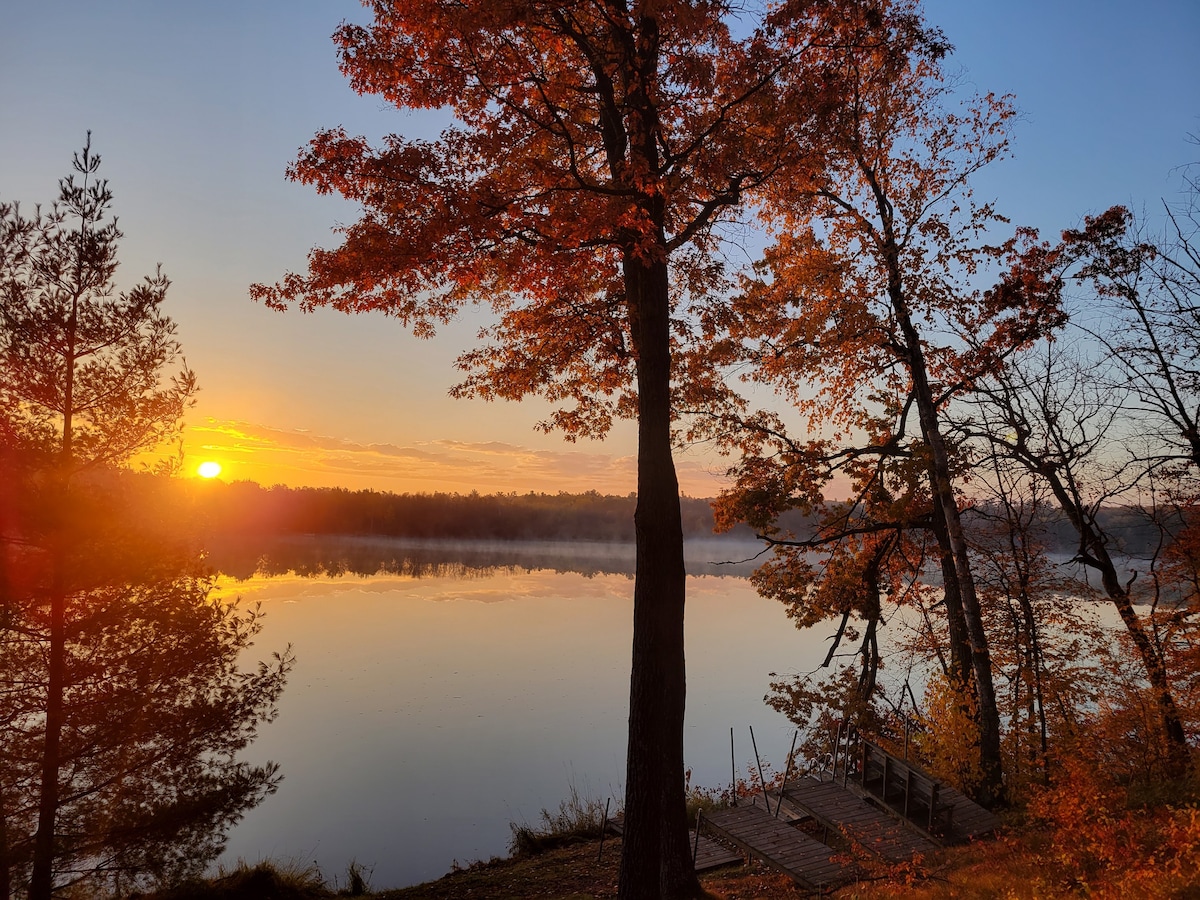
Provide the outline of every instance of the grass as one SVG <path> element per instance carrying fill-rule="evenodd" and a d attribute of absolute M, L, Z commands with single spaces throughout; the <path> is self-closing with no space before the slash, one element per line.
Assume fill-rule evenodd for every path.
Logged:
<path fill-rule="evenodd" d="M 338 895 L 328 885 L 318 867 L 281 862 L 261 862 L 252 866 L 241 861 L 231 870 L 222 869 L 212 878 L 185 882 L 177 886 L 161 890 L 146 896 L 146 900 L 324 900 Z"/>
<path fill-rule="evenodd" d="M 190 881 L 146 895 L 133 895 L 132 900 L 140 896 L 147 900 L 327 900 L 344 897 L 375 897 L 370 888 L 371 870 L 353 860 L 347 867 L 344 886 L 335 875 L 331 886 L 318 866 L 288 862 L 266 861 L 251 866 L 240 859 L 235 867 L 228 870 L 222 867 L 215 877 Z"/>
<path fill-rule="evenodd" d="M 1011 814 L 997 839 L 939 851 L 926 858 L 895 867 L 863 859 L 864 879 L 833 894 L 841 900 L 950 900 L 957 897 L 984 900 L 1061 900 L 1080 897 L 1200 900 L 1200 775 L 1125 791 L 1100 790 L 1081 775 L 1068 780 L 1020 814 Z M 542 810 L 538 826 L 513 824 L 512 856 L 459 867 L 437 881 L 402 889 L 371 891 L 370 871 L 352 862 L 342 880 L 329 883 L 315 866 L 261 864 L 251 867 L 243 864 L 216 877 L 153 894 L 143 900 L 326 900 L 347 895 L 387 900 L 514 900 L 533 896 L 561 900 L 609 900 L 616 897 L 621 838 L 607 837 L 600 854 L 604 805 L 573 788 L 557 811 Z M 787 900 L 807 896 L 784 877 L 756 863 L 703 874 L 700 880 L 710 900 Z M 689 789 L 689 811 L 718 808 L 729 799 L 722 794 Z"/>
<path fill-rule="evenodd" d="M 536 826 L 525 823 L 511 823 L 512 837 L 509 844 L 509 853 L 514 856 L 535 856 L 557 848 L 583 842 L 600 840 L 606 818 L 610 821 L 619 813 L 619 809 L 607 808 L 604 802 L 582 794 L 573 783 L 568 798 L 562 802 L 556 813 L 543 809 L 540 814 L 540 820 Z M 727 807 L 731 801 L 729 793 L 688 786 L 686 797 L 688 822 L 694 822 L 699 811 L 708 812 Z"/>
<path fill-rule="evenodd" d="M 510 854 L 518 857 L 539 855 L 549 850 L 586 841 L 599 840 L 604 830 L 606 814 L 610 819 L 617 811 L 608 808 L 598 799 L 584 796 L 573 783 L 568 798 L 561 803 L 557 813 L 542 809 L 539 823 L 536 827 L 528 824 L 511 823 L 512 836 L 509 846 Z"/>
<path fill-rule="evenodd" d="M 845 887 L 833 895 L 838 900 L 1036 900 L 1063 900 L 1082 897 L 1200 898 L 1200 873 L 1142 885 L 1136 895 L 1104 880 L 1085 885 L 1067 879 L 1045 863 L 1054 835 L 1045 829 L 1022 826 L 1006 829 L 999 839 L 941 851 L 918 866 L 897 867 L 873 880 Z M 621 840 L 611 837 L 605 842 L 603 856 L 598 858 L 599 841 L 582 839 L 534 854 L 474 863 L 429 883 L 401 889 L 370 891 L 363 872 L 362 896 L 380 900 L 517 900 L 534 897 L 556 900 L 612 900 L 616 895 Z M 253 867 L 241 866 L 212 880 L 153 895 L 144 900 L 322 900 L 351 895 L 356 883 L 348 874 L 344 887 L 329 886 L 315 869 L 265 863 Z M 807 896 L 784 877 L 758 864 L 704 873 L 700 879 L 711 900 L 795 900 Z"/>

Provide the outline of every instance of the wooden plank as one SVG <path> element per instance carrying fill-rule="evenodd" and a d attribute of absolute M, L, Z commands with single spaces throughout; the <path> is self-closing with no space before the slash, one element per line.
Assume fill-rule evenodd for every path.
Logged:
<path fill-rule="evenodd" d="M 851 791 L 879 804 L 933 841 L 940 843 L 959 843 L 991 833 L 999 827 L 999 819 L 955 789 L 934 778 L 919 767 L 864 739 L 862 759 L 867 763 L 867 776 L 849 780 L 845 787 Z M 906 777 L 905 796 L 895 802 L 883 797 L 876 786 L 885 770 L 890 774 L 902 771 Z"/>
<path fill-rule="evenodd" d="M 855 866 L 838 861 L 830 848 L 793 827 L 779 821 L 759 807 L 751 805 L 718 811 L 703 817 L 703 827 L 785 874 L 802 887 L 814 891 L 823 891 L 854 880 L 858 873 Z"/>
<path fill-rule="evenodd" d="M 695 872 L 701 872 L 727 865 L 743 862 L 742 856 L 738 853 L 702 834 L 694 845 L 696 849 L 695 860 Z M 623 835 L 623 816 L 619 814 L 608 820 L 607 825 L 608 829 L 619 835 Z M 693 832 L 690 839 L 695 842 L 696 838 Z"/>
<path fill-rule="evenodd" d="M 843 833 L 852 841 L 888 861 L 897 862 L 909 860 L 918 854 L 926 854 L 937 849 L 938 844 L 910 829 L 838 784 L 803 777 L 786 784 L 784 795 L 786 801 L 801 809 L 826 828 Z"/>
<path fill-rule="evenodd" d="M 785 799 L 781 810 L 776 814 L 776 805 L 779 799 L 777 794 L 772 792 L 770 796 L 772 805 L 768 812 L 778 820 L 786 824 L 792 824 L 808 818 L 808 814 L 797 809 Z M 749 801 L 748 805 L 764 808 L 764 799 L 761 793 L 756 793 Z M 738 802 L 744 803 L 745 799 Z"/>
<path fill-rule="evenodd" d="M 695 862 L 695 869 L 697 873 L 733 864 L 740 864 L 744 861 L 741 855 L 722 844 L 702 834 L 698 840 Z M 694 833 L 692 837 L 696 841 Z"/>

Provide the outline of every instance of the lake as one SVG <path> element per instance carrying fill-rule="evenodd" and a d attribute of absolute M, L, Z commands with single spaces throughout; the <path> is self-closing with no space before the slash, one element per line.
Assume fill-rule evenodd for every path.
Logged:
<path fill-rule="evenodd" d="M 342 877 L 352 859 L 372 870 L 375 888 L 403 886 L 439 877 L 455 864 L 506 854 L 511 822 L 537 823 L 542 808 L 556 810 L 573 786 L 586 795 L 618 802 L 623 794 L 632 612 L 632 547 L 601 545 L 404 544 L 376 541 L 347 543 L 331 551 L 326 544 L 295 542 L 288 551 L 310 561 L 297 567 L 316 576 L 288 575 L 284 552 L 266 567 L 281 574 L 222 580 L 220 591 L 262 603 L 267 618 L 254 650 L 257 658 L 292 643 L 297 660 L 275 722 L 265 727 L 245 756 L 279 762 L 285 777 L 279 789 L 233 829 L 222 864 L 269 859 L 319 865 L 327 878 Z M 789 723 L 762 703 L 773 673 L 808 671 L 819 664 L 827 647 L 825 630 L 802 634 L 791 625 L 779 603 L 758 597 L 744 576 L 752 565 L 713 566 L 713 560 L 741 560 L 758 552 L 758 545 L 726 541 L 689 543 L 687 620 L 688 694 L 685 747 L 693 784 L 715 787 L 730 783 L 730 728 L 735 726 L 738 775 L 747 775 L 754 759 L 747 727 L 752 725 L 765 762 L 783 763 L 793 733 Z M 375 570 L 369 559 L 344 560 L 381 551 L 390 562 L 379 575 L 320 573 Z"/>

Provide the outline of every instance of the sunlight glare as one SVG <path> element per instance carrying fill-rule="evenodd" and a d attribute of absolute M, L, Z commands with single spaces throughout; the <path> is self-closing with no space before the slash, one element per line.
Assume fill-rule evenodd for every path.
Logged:
<path fill-rule="evenodd" d="M 214 461 L 207 461 L 200 464 L 197 471 L 200 476 L 207 479 L 214 478 L 219 475 L 222 470 L 221 465 Z"/>

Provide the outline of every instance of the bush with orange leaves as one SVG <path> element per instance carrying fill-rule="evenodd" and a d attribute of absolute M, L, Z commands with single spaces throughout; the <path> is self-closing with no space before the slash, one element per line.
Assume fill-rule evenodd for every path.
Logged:
<path fill-rule="evenodd" d="M 1161 782 L 1153 787 L 1120 785 L 1080 749 L 1063 759 L 1053 786 L 1036 792 L 1027 809 L 1032 820 L 1049 831 L 1048 840 L 1037 852 L 1045 872 L 1052 872 L 1055 883 L 1045 885 L 1050 889 L 1067 887 L 1090 896 L 1147 898 L 1193 896 L 1192 891 L 1200 890 L 1200 811 L 1195 803 L 1200 794 L 1200 783 L 1195 775 L 1169 786 Z"/>

